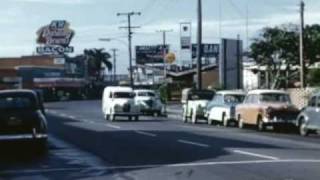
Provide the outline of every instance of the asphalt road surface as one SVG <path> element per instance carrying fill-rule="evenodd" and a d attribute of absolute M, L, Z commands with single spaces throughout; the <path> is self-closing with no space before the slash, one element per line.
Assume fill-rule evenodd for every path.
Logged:
<path fill-rule="evenodd" d="M 306 180 L 320 180 L 320 136 L 302 137 L 294 133 L 268 132 L 261 133 L 251 129 L 245 130 L 208 125 L 204 122 L 196 125 L 185 124 L 180 120 L 172 118 L 158 117 L 142 117 L 139 122 L 131 122 L 124 119 L 114 122 L 108 122 L 104 120 L 101 111 L 101 101 L 83 101 L 81 102 L 63 102 L 47 104 L 49 129 L 49 151 L 45 154 L 32 153 L 32 148 L 27 149 L 18 145 L 15 151 L 7 150 L 1 150 L 0 169 L 0 179 L 101 179 L 124 180 L 180 180 L 184 179 L 197 180 L 206 180 L 210 179 L 221 180 Z"/>

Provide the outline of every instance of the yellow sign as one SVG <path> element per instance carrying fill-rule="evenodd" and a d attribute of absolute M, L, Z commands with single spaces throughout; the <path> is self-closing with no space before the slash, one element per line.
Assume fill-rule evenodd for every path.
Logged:
<path fill-rule="evenodd" d="M 176 59 L 176 57 L 174 53 L 168 53 L 165 57 L 166 62 L 170 64 L 172 64 Z"/>

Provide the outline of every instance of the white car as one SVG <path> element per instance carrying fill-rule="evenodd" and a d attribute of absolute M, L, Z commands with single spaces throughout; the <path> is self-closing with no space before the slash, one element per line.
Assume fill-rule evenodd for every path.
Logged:
<path fill-rule="evenodd" d="M 138 122 L 140 113 L 139 106 L 135 104 L 134 97 L 134 92 L 132 88 L 126 87 L 106 87 L 104 90 L 103 94 L 102 105 L 102 109 L 104 116 L 106 120 L 114 121 L 115 120 L 117 116 L 127 116 L 130 121 L 133 117 L 136 122 L 137 120 Z"/>
<path fill-rule="evenodd" d="M 236 105 L 242 103 L 245 97 L 245 93 L 240 91 L 218 91 L 212 101 L 208 104 L 207 109 L 208 114 L 207 116 L 208 120 L 208 124 L 213 124 L 214 122 L 221 123 L 225 126 L 227 126 L 232 122 L 236 122 Z"/>
<path fill-rule="evenodd" d="M 205 119 L 205 113 L 206 107 L 209 101 L 211 101 L 214 95 L 214 92 L 209 90 L 198 90 L 185 89 L 182 93 L 182 100 L 181 100 L 183 107 L 183 122 L 188 122 L 190 118 L 193 124 L 197 123 L 198 119 Z"/>
<path fill-rule="evenodd" d="M 160 99 L 160 98 L 153 90 L 141 89 L 139 90 L 135 90 L 135 103 L 139 106 L 141 113 L 146 114 L 151 114 L 157 116 L 164 114 L 164 106 Z"/>

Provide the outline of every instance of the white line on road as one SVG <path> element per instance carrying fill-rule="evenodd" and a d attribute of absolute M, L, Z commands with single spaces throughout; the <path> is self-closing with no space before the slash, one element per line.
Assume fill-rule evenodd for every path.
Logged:
<path fill-rule="evenodd" d="M 150 133 L 142 131 L 134 131 L 137 133 L 143 135 L 152 137 L 156 137 L 158 135 Z"/>
<path fill-rule="evenodd" d="M 278 160 L 279 158 L 272 156 L 271 156 L 260 154 L 250 152 L 238 150 L 233 150 L 234 154 L 235 153 L 251 156 L 258 157 L 268 159 L 274 160 Z"/>
<path fill-rule="evenodd" d="M 119 126 L 109 124 L 105 124 L 106 127 L 117 129 L 121 129 L 121 127 Z"/>
<path fill-rule="evenodd" d="M 209 145 L 196 142 L 194 142 L 186 140 L 179 139 L 178 142 L 191 145 L 197 146 L 205 148 L 211 147 Z"/>
<path fill-rule="evenodd" d="M 72 119 L 76 119 L 76 117 L 71 115 L 69 115 L 68 118 Z"/>
<path fill-rule="evenodd" d="M 260 160 L 238 161 L 232 161 L 208 162 L 188 163 L 166 164 L 143 165 L 131 166 L 111 166 L 107 167 L 103 166 L 98 166 L 94 167 L 84 168 L 79 167 L 79 168 L 74 167 L 68 168 L 58 168 L 38 169 L 13 170 L 1 171 L 1 174 L 22 174 L 43 173 L 61 172 L 72 171 L 94 170 L 104 170 L 125 169 L 137 169 L 146 168 L 167 167 L 185 167 L 206 166 L 228 165 L 234 165 L 255 164 L 277 163 L 320 163 L 320 159 L 288 159 L 284 160 Z"/>

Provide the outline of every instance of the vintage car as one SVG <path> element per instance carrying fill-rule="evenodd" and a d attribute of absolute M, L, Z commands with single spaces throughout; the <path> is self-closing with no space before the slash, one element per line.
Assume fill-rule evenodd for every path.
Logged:
<path fill-rule="evenodd" d="M 39 96 L 35 91 L 29 90 L 2 90 L 0 93 L 0 141 L 27 141 L 36 143 L 37 147 L 46 148 L 47 138 L 47 123 L 46 118 L 44 114 L 44 110 L 43 103 Z"/>
<path fill-rule="evenodd" d="M 236 121 L 236 116 L 235 111 L 236 105 L 242 103 L 245 97 L 245 93 L 241 91 L 218 91 L 213 99 L 207 106 L 207 114 L 208 124 L 212 124 L 215 122 L 221 123 L 225 126 L 228 126 L 231 122 L 235 123 Z"/>
<path fill-rule="evenodd" d="M 197 123 L 198 118 L 199 119 L 205 119 L 205 113 L 206 107 L 209 101 L 211 101 L 215 94 L 215 92 L 214 91 L 206 90 L 202 90 L 184 89 L 182 93 L 182 100 L 181 100 L 183 108 L 183 120 L 184 122 L 188 122 L 190 118 L 192 123 Z"/>
<path fill-rule="evenodd" d="M 118 87 L 114 86 L 112 87 L 107 87 L 104 89 L 102 101 L 102 111 L 104 116 L 106 120 L 115 121 L 116 117 L 119 116 L 123 116 L 128 117 L 129 121 L 133 119 L 138 122 L 140 113 L 139 106 L 135 104 L 134 97 L 134 91 L 129 87 Z"/>
<path fill-rule="evenodd" d="M 307 136 L 311 133 L 319 132 L 320 130 L 320 93 L 319 93 L 312 95 L 309 101 L 307 106 L 304 108 L 302 110 L 297 119 L 296 125 L 299 127 L 299 131 L 302 136 Z"/>
<path fill-rule="evenodd" d="M 157 116 L 163 115 L 164 113 L 164 106 L 160 99 L 160 97 L 152 90 L 143 89 L 139 89 L 134 91 L 135 95 L 135 103 L 139 106 L 141 113 L 146 114 Z"/>
<path fill-rule="evenodd" d="M 245 99 L 243 104 L 239 104 L 236 108 L 236 112 L 238 123 L 239 128 L 244 128 L 245 125 L 252 125 L 256 126 L 258 130 L 262 131 L 265 130 L 266 126 L 273 126 L 274 129 L 279 128 L 286 126 L 286 127 L 293 126 L 298 115 L 299 111 L 291 102 L 289 94 L 284 91 L 278 90 L 253 90 L 248 93 Z"/>

